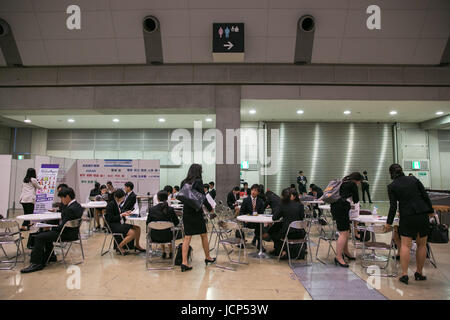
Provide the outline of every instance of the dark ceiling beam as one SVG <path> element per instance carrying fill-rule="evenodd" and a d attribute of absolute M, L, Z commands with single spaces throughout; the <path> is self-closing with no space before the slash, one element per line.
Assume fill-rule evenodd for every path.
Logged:
<path fill-rule="evenodd" d="M 361 86 L 450 86 L 450 68 L 433 66 L 390 66 L 338 65 L 303 65 L 281 64 L 177 64 L 169 65 L 165 64 L 160 66 L 134 65 L 90 66 L 29 67 L 25 68 L 0 68 L 0 87 L 77 86 L 119 86 L 142 85 L 215 85 L 229 84 L 240 85 L 302 85 Z"/>

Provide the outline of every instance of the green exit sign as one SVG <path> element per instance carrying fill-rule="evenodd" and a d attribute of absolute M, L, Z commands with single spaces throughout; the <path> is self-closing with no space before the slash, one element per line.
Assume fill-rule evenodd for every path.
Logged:
<path fill-rule="evenodd" d="M 24 159 L 24 155 L 18 155 L 18 159 L 17 157 L 18 160 L 23 160 Z"/>
<path fill-rule="evenodd" d="M 412 169 L 416 170 L 420 170 L 421 169 L 421 165 L 420 161 L 413 161 L 412 164 Z"/>

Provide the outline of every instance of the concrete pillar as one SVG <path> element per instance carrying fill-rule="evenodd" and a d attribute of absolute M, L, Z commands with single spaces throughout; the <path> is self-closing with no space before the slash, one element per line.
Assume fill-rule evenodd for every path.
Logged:
<path fill-rule="evenodd" d="M 215 86 L 216 128 L 222 132 L 223 138 L 223 145 L 221 145 L 216 141 L 216 158 L 220 147 L 223 151 L 223 164 L 216 164 L 216 178 L 217 200 L 227 201 L 226 200 L 227 193 L 235 186 L 239 186 L 240 180 L 240 159 L 239 155 L 240 149 L 240 135 L 235 139 L 234 148 L 234 159 L 233 164 L 227 164 L 227 143 L 229 146 L 231 141 L 226 142 L 227 130 L 236 130 L 240 128 L 240 110 L 241 90 L 240 86 L 225 85 L 223 86 Z"/>

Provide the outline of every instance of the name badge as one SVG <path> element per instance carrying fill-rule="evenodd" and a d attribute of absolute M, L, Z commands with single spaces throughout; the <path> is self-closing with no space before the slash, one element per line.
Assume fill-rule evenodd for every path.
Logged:
<path fill-rule="evenodd" d="M 258 214 L 257 212 L 253 212 L 254 217 L 255 215 L 259 215 Z"/>

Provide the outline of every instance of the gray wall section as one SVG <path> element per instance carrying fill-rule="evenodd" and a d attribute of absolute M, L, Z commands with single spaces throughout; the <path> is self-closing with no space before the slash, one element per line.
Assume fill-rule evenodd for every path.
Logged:
<path fill-rule="evenodd" d="M 11 152 L 11 147 L 10 143 L 11 139 L 11 128 L 7 127 L 0 127 L 0 154 L 10 154 Z"/>
<path fill-rule="evenodd" d="M 239 155 L 240 151 L 240 138 L 235 139 L 233 151 L 234 155 L 234 164 L 226 164 L 226 145 L 231 141 L 226 141 L 226 130 L 229 129 L 235 130 L 240 128 L 240 109 L 241 91 L 239 86 L 217 86 L 215 92 L 216 124 L 216 129 L 220 130 L 224 138 L 223 149 L 223 164 L 216 164 L 216 175 L 217 199 L 220 200 L 226 201 L 226 195 L 235 185 L 239 186 L 240 178 L 240 159 Z M 216 149 L 217 151 L 220 147 L 216 141 Z M 216 157 L 218 153 L 216 150 Z"/>
<path fill-rule="evenodd" d="M 382 201 L 387 200 L 386 185 L 390 182 L 388 168 L 393 161 L 392 124 L 356 123 L 289 123 L 267 122 L 268 134 L 268 153 L 279 157 L 279 169 L 277 174 L 267 176 L 267 187 L 275 192 L 280 193 L 282 189 L 288 187 L 293 183 L 297 185 L 296 180 L 298 171 L 302 170 L 308 180 L 308 187 L 312 182 L 322 188 L 326 187 L 330 180 L 343 177 L 355 171 L 362 172 L 367 169 L 372 200 Z M 278 151 L 271 149 L 270 132 L 273 128 L 279 130 L 280 143 Z"/>

